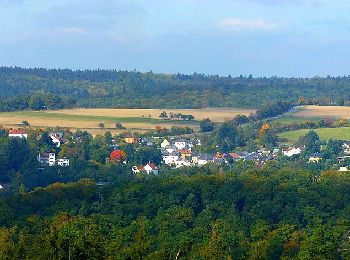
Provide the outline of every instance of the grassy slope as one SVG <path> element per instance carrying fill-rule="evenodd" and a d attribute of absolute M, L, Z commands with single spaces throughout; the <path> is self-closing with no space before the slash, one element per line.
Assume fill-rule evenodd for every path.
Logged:
<path fill-rule="evenodd" d="M 350 127 L 343 127 L 341 128 L 325 128 L 315 129 L 315 130 L 322 140 L 336 139 L 345 140 L 350 140 Z M 292 131 L 281 133 L 277 136 L 288 139 L 288 141 L 294 142 L 298 140 L 300 136 L 304 135 L 310 131 L 309 129 L 304 129 L 300 130 Z"/>

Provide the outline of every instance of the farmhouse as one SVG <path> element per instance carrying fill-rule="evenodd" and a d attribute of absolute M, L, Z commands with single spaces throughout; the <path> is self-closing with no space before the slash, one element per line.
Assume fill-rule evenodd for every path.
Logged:
<path fill-rule="evenodd" d="M 28 134 L 24 131 L 23 130 L 11 129 L 13 130 L 9 130 L 9 132 L 8 136 L 14 138 L 23 138 L 27 139 L 28 138 Z"/>

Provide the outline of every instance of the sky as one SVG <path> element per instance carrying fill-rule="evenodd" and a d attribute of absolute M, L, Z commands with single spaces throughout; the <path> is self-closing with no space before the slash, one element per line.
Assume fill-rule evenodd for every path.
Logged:
<path fill-rule="evenodd" d="M 301 77 L 350 75 L 350 1 L 344 0 L 157 0 L 0 0 L 0 65 L 7 66 L 82 69 L 108 69 L 150 71 L 164 73 L 200 73 L 239 76 L 239 75 Z"/>

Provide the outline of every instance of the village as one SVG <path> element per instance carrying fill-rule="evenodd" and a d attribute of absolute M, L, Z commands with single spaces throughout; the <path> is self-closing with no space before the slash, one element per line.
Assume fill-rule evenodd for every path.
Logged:
<path fill-rule="evenodd" d="M 187 167 L 201 167 L 208 164 L 215 164 L 219 165 L 224 164 L 229 165 L 240 161 L 245 162 L 249 162 L 252 166 L 261 167 L 271 162 L 275 162 L 283 158 L 292 158 L 303 153 L 306 147 L 300 147 L 290 146 L 283 148 L 274 148 L 273 150 L 261 149 L 251 152 L 240 150 L 224 153 L 219 151 L 215 153 L 208 153 L 200 152 L 202 144 L 200 138 L 180 138 L 138 137 L 131 135 L 117 138 L 117 136 L 111 139 L 109 146 L 111 151 L 105 163 L 121 163 L 125 164 L 130 163 L 123 148 L 126 144 L 133 147 L 137 150 L 141 147 L 156 147 L 161 157 L 158 164 L 154 161 L 150 160 L 144 165 L 132 165 L 130 171 L 135 174 L 140 173 L 152 174 L 157 175 L 161 173 L 161 167 L 167 167 L 171 169 L 177 169 Z M 37 160 L 41 167 L 69 167 L 72 160 L 68 157 L 61 157 L 51 149 L 37 154 Z M 70 138 L 69 140 L 65 138 L 64 133 L 58 132 L 49 132 L 48 136 L 53 144 L 58 149 L 69 142 L 80 142 L 78 138 L 74 139 Z M 342 149 L 342 156 L 337 157 L 339 171 L 348 171 L 348 167 L 343 163 L 350 158 L 350 142 L 343 142 Z M 8 131 L 9 138 L 28 138 L 28 133 L 23 130 L 12 129 Z M 308 163 L 318 164 L 322 161 L 324 157 L 322 153 L 310 153 L 307 158 Z M 36 140 L 40 139 L 42 135 L 39 135 Z"/>

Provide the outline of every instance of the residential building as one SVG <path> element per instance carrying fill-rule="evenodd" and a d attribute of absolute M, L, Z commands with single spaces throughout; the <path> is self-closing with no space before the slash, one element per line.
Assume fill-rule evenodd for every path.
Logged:
<path fill-rule="evenodd" d="M 43 165 L 54 166 L 56 162 L 56 157 L 55 153 L 50 153 L 46 152 L 48 153 L 39 154 L 37 160 L 38 158 L 39 163 Z"/>
<path fill-rule="evenodd" d="M 193 152 L 189 149 L 181 149 L 177 151 L 179 152 L 179 153 L 182 158 L 187 159 L 191 157 L 192 153 Z"/>
<path fill-rule="evenodd" d="M 151 174 L 158 175 L 159 171 L 158 167 L 154 164 L 152 163 L 148 163 L 147 165 L 143 167 L 145 172 L 148 174 Z"/>
<path fill-rule="evenodd" d="M 282 151 L 283 155 L 287 156 L 288 157 L 292 157 L 293 155 L 297 155 L 301 153 L 301 149 L 299 148 L 292 147 L 288 148 Z"/>
<path fill-rule="evenodd" d="M 166 150 L 162 152 L 162 155 L 163 163 L 167 165 L 171 165 L 175 164 L 175 163 L 179 158 L 179 153 L 174 151 L 175 152 L 170 153 Z"/>
<path fill-rule="evenodd" d="M 68 167 L 70 163 L 70 160 L 66 158 L 62 158 L 64 159 L 57 159 L 57 161 L 56 161 L 58 166 L 64 167 Z"/>
<path fill-rule="evenodd" d="M 56 146 L 56 147 L 60 147 L 64 142 L 63 135 L 63 133 L 50 133 L 49 135 L 52 141 Z"/>
<path fill-rule="evenodd" d="M 128 144 L 134 144 L 138 142 L 138 139 L 136 137 L 132 136 L 128 136 L 124 138 L 124 141 Z"/>
<path fill-rule="evenodd" d="M 181 150 L 189 147 L 190 143 L 188 140 L 183 139 L 179 139 L 179 140 L 174 141 L 174 143 L 173 143 L 175 147 L 179 150 Z"/>
<path fill-rule="evenodd" d="M 322 154 L 318 153 L 314 153 L 309 156 L 309 161 L 307 162 L 312 163 L 317 163 L 321 161 L 322 159 Z"/>
<path fill-rule="evenodd" d="M 24 131 L 23 130 L 11 129 L 13 130 L 9 130 L 8 135 L 9 137 L 16 138 L 23 138 L 27 139 L 28 138 L 28 134 Z"/>
<path fill-rule="evenodd" d="M 154 164 L 150 162 L 144 166 L 133 166 L 132 168 L 132 172 L 135 173 L 139 173 L 144 172 L 144 173 L 157 175 L 159 174 L 159 170 L 157 166 Z"/>
<path fill-rule="evenodd" d="M 170 146 L 170 142 L 166 139 L 164 139 L 161 144 L 161 148 L 166 148 Z"/>
<path fill-rule="evenodd" d="M 197 161 L 198 166 L 201 166 L 211 162 L 213 162 L 214 156 L 209 154 L 200 154 L 198 157 L 198 163 Z"/>

